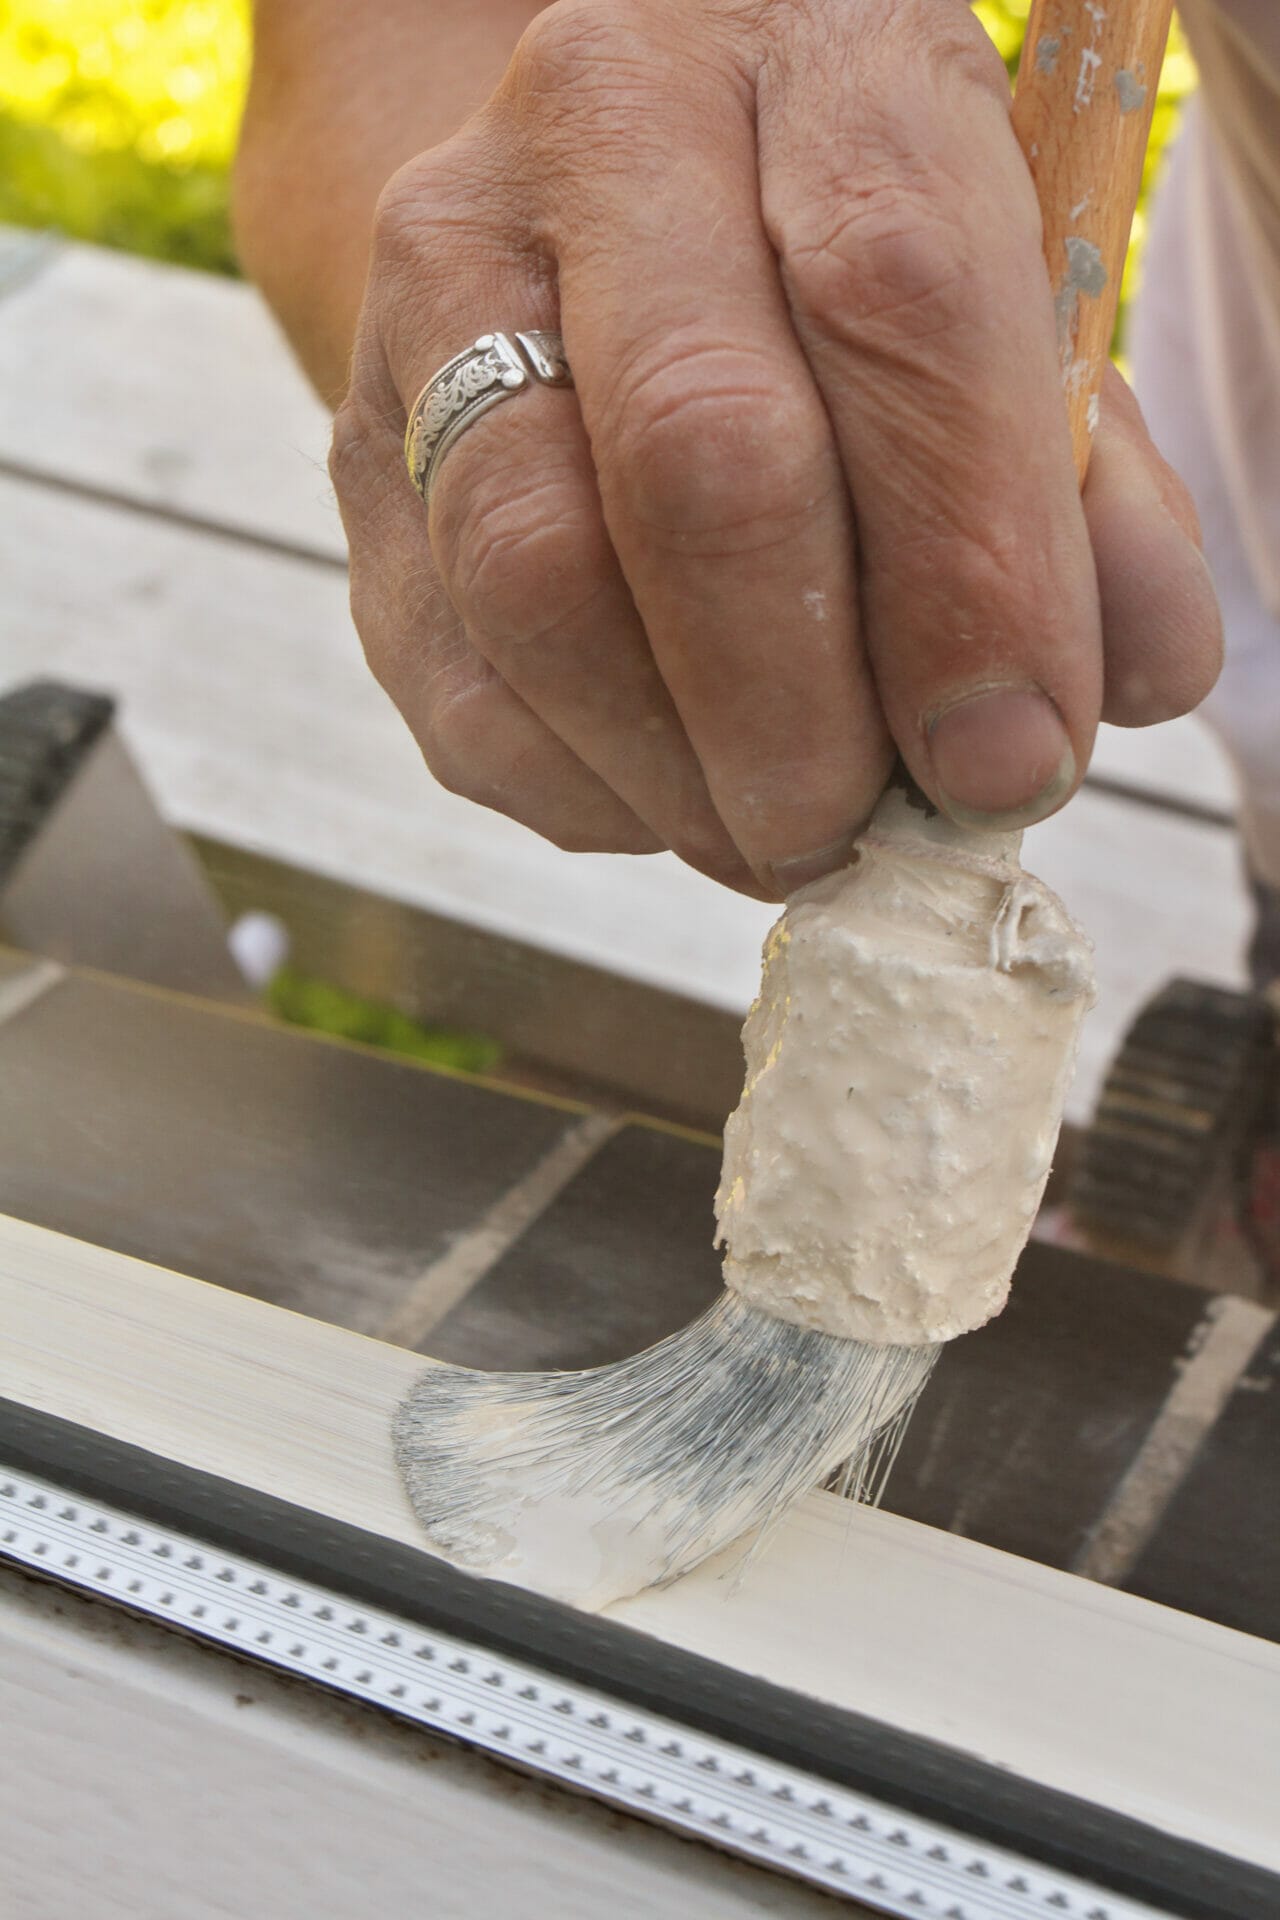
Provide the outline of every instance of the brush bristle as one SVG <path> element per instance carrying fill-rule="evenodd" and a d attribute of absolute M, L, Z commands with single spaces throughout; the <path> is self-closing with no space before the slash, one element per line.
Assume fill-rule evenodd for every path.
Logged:
<path fill-rule="evenodd" d="M 930 1373 L 940 1348 L 877 1346 L 837 1338 L 766 1316 L 727 1292 L 691 1326 L 633 1358 L 585 1371 L 493 1374 L 437 1365 L 424 1372 L 399 1407 L 393 1428 L 396 1457 L 416 1514 L 436 1548 L 469 1569 L 591 1607 L 672 1579 L 744 1535 L 758 1532 L 843 1464 L 842 1488 L 858 1497 L 877 1496 L 905 1422 Z"/>

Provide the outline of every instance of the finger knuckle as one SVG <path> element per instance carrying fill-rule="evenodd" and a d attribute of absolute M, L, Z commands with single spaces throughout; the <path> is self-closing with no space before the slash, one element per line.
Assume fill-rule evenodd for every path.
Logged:
<path fill-rule="evenodd" d="M 461 669 L 438 674 L 417 738 L 429 769 L 439 784 L 455 796 L 512 818 L 567 852 L 653 852 L 660 843 L 624 805 L 601 789 L 592 806 L 586 797 L 565 789 L 566 769 L 512 721 L 509 696 L 500 679 L 477 657 Z"/>
<path fill-rule="evenodd" d="M 502 810 L 497 765 L 500 719 L 497 706 L 501 697 L 500 685 L 486 663 L 476 658 L 462 670 L 448 669 L 431 675 L 416 736 L 425 761 L 437 783 L 455 796 Z"/>
<path fill-rule="evenodd" d="M 979 90 L 1006 108 L 1010 97 L 1010 83 L 1004 60 L 980 19 L 966 6 L 956 6 L 953 0 L 861 0 L 858 36 L 852 40 L 840 11 L 826 8 L 825 27 L 829 59 L 854 60 L 873 97 L 896 102 L 895 111 L 905 115 L 911 102 Z"/>
<path fill-rule="evenodd" d="M 979 18 L 966 7 L 957 8 L 945 0 L 935 0 L 934 10 L 928 21 L 926 56 L 939 83 L 948 87 L 958 86 L 988 94 L 1000 107 L 1007 107 L 1010 96 L 1010 82 L 1004 59 Z"/>
<path fill-rule="evenodd" d="M 370 234 L 370 256 L 375 272 L 392 271 L 408 262 L 416 262 L 427 249 L 444 188 L 430 154 L 420 155 L 399 168 L 382 187 L 375 204 Z"/>
<path fill-rule="evenodd" d="M 816 396 L 803 385 L 780 377 L 775 363 L 717 344 L 672 354 L 628 379 L 614 402 L 614 456 L 633 519 L 657 542 L 709 557 L 758 550 L 786 538 L 799 518 L 809 514 L 833 485 L 830 438 Z"/>
<path fill-rule="evenodd" d="M 613 84 L 617 77 L 618 53 L 634 39 L 634 12 L 612 0 L 557 0 L 534 17 L 517 44 L 509 75 L 516 91 L 527 100 L 547 100 L 558 103 Z"/>
<path fill-rule="evenodd" d="M 910 533 L 899 536 L 884 575 L 937 611 L 939 631 L 949 633 L 956 649 L 968 651 L 1007 638 L 1038 633 L 1046 625 L 1043 607 L 1037 620 L 1037 603 L 1057 587 L 1056 606 L 1063 624 L 1068 626 L 1079 610 L 1079 594 L 1070 590 L 1061 556 L 1044 550 L 1039 573 L 1030 558 L 1038 551 L 1035 540 L 990 502 L 986 512 L 976 500 L 960 501 L 942 493 L 940 483 L 931 490 L 924 484 L 918 492 L 919 520 Z M 953 609 L 954 619 L 944 626 L 944 609 Z"/>
<path fill-rule="evenodd" d="M 370 264 L 365 325 L 371 311 L 385 325 L 388 305 L 401 298 L 421 322 L 463 272 L 480 267 L 504 251 L 510 214 L 509 161 L 495 117 L 482 114 L 452 139 L 411 159 L 393 174 L 377 196 L 370 229 Z"/>
<path fill-rule="evenodd" d="M 353 495 L 367 478 L 376 462 L 375 447 L 376 437 L 364 408 L 350 395 L 334 415 L 328 462 L 330 478 L 340 499 Z"/>
<path fill-rule="evenodd" d="M 859 337 L 883 322 L 898 340 L 964 324 L 975 302 L 980 313 L 990 310 L 987 283 L 1000 288 L 1003 264 L 1038 250 L 1040 216 L 1028 181 L 1023 193 L 1009 177 L 1008 80 L 1003 63 L 981 23 L 948 0 L 913 0 L 913 5 L 877 5 L 875 30 L 865 30 L 848 82 L 858 104 L 854 125 L 829 123 L 815 135 L 798 170 L 782 181 L 766 181 L 765 220 L 802 309 L 835 334 Z"/>
<path fill-rule="evenodd" d="M 499 93 L 506 126 L 515 128 L 517 143 L 548 192 L 567 195 L 566 203 L 580 210 L 601 188 L 626 185 L 634 195 L 641 175 L 659 195 L 671 173 L 671 106 L 682 98 L 686 114 L 690 93 L 714 124 L 726 128 L 731 100 L 744 116 L 753 106 L 753 85 L 731 35 L 716 32 L 706 9 L 694 10 L 694 20 L 673 9 L 638 8 L 624 0 L 560 0 L 537 15 L 520 40 Z"/>
<path fill-rule="evenodd" d="M 806 314 L 829 336 L 861 344 L 887 328 L 896 340 L 932 338 L 963 323 L 970 309 L 976 265 L 971 241 L 930 182 L 864 177 L 853 182 L 833 181 L 790 218 L 780 238 L 784 269 Z"/>
<path fill-rule="evenodd" d="M 476 637 L 489 649 L 514 650 L 569 619 L 594 590 L 603 558 L 596 516 L 573 481 L 554 473 L 512 495 L 508 488 L 467 489 L 437 537 L 453 600 Z"/>
<path fill-rule="evenodd" d="M 978 89 L 1006 107 L 1010 97 L 1009 77 L 1003 59 L 980 19 L 966 7 L 956 7 L 951 0 L 914 0 L 909 6 L 894 2 L 881 8 L 884 27 L 880 59 L 893 65 L 895 76 L 909 71 L 917 87 L 927 87 L 934 95 Z"/>

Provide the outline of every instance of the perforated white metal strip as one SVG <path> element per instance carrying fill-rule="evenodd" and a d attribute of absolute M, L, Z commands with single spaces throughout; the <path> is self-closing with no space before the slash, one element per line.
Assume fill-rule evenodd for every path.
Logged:
<path fill-rule="evenodd" d="M 1157 1920 L 1157 1911 L 848 1791 L 510 1659 L 277 1574 L 267 1567 L 149 1523 L 25 1473 L 0 1469 L 0 1557 L 181 1628 L 218 1645 L 371 1703 L 576 1789 L 907 1920 Z"/>

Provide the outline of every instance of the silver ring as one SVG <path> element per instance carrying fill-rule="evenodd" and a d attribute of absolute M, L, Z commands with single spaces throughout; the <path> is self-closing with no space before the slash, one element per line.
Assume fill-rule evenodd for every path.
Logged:
<path fill-rule="evenodd" d="M 426 505 L 442 459 L 466 428 L 497 404 L 534 382 L 556 387 L 572 387 L 573 381 L 559 331 L 524 331 L 511 336 L 501 333 L 485 334 L 442 366 L 423 388 L 410 411 L 404 445 L 410 478 Z"/>

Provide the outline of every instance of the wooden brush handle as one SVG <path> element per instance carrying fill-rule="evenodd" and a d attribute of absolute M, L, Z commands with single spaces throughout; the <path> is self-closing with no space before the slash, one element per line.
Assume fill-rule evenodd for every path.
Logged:
<path fill-rule="evenodd" d="M 1113 331 L 1131 225 L 1139 191 L 1173 0 L 1032 0 L 1013 107 L 1013 124 L 1033 175 L 1044 222 L 1044 248 L 1054 294 L 1064 382 L 1077 468 L 1082 483 L 1089 459 L 1099 393 Z"/>

